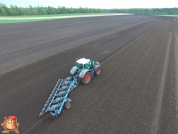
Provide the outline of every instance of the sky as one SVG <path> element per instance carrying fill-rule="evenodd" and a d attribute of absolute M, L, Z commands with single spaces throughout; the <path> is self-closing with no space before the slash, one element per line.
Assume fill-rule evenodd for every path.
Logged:
<path fill-rule="evenodd" d="M 125 8 L 169 8 L 178 7 L 178 0 L 0 0 L 0 3 L 6 4 L 7 6 L 11 5 L 15 5 L 19 7 L 28 7 L 29 5 L 34 6 L 49 6 L 56 7 L 61 6 L 77 8 L 79 7 L 98 8 L 105 9 L 120 8 L 118 9 Z"/>

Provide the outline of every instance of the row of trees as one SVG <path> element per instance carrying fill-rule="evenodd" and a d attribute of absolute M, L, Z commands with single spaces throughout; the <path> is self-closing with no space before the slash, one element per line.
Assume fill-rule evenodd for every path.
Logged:
<path fill-rule="evenodd" d="M 5 16 L 9 15 L 7 16 L 20 15 L 39 15 L 56 14 L 62 14 L 79 13 L 101 13 L 106 11 L 103 9 L 86 8 L 81 8 L 83 7 L 77 8 L 72 8 L 60 7 L 56 8 L 48 6 L 48 7 L 39 6 L 35 7 L 29 6 L 28 8 L 26 7 L 18 7 L 13 5 L 9 5 L 11 6 L 9 7 L 4 4 L 0 3 L 0 16 Z"/>
<path fill-rule="evenodd" d="M 126 13 L 143 14 L 155 14 L 162 15 L 160 14 L 173 15 L 178 15 L 178 8 L 142 8 L 123 9 L 103 9 L 85 8 L 72 8 L 60 7 L 56 8 L 48 6 L 48 7 L 39 6 L 35 7 L 29 6 L 28 8 L 26 7 L 19 7 L 12 5 L 9 7 L 4 4 L 0 3 L 0 16 L 4 16 L 23 15 L 39 15 L 56 14 L 62 14 L 79 13 L 102 13 L 106 12 L 119 13 Z"/>

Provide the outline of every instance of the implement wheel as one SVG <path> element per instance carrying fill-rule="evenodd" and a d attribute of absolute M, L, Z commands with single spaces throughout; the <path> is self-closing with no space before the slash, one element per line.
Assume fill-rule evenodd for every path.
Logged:
<path fill-rule="evenodd" d="M 68 109 L 71 107 L 71 103 L 67 102 L 65 104 L 65 108 Z"/>
<path fill-rule="evenodd" d="M 85 85 L 86 84 L 88 84 L 91 80 L 91 73 L 90 72 L 86 72 L 84 77 L 82 78 L 81 79 L 81 83 Z"/>

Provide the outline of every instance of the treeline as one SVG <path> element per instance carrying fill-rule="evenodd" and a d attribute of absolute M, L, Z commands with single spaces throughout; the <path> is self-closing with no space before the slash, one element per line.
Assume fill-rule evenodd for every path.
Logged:
<path fill-rule="evenodd" d="M 106 11 L 103 9 L 86 8 L 81 8 L 83 7 L 77 8 L 72 8 L 60 7 L 56 8 L 48 6 L 48 7 L 39 6 L 35 7 L 30 6 L 28 7 L 20 7 L 12 5 L 9 6 L 11 7 L 9 7 L 4 4 L 0 3 L 0 16 L 8 16 L 6 15 L 10 16 L 23 15 L 40 15 L 57 14 L 62 14 L 79 13 L 102 13 Z"/>
<path fill-rule="evenodd" d="M 0 16 L 4 16 L 26 15 L 40 15 L 57 14 L 62 14 L 79 13 L 103 13 L 107 12 L 112 13 L 126 13 L 143 14 L 148 14 L 165 15 L 178 15 L 178 8 L 141 8 L 123 9 L 103 9 L 85 8 L 81 8 L 83 7 L 77 8 L 72 8 L 60 7 L 56 8 L 48 6 L 48 7 L 39 6 L 35 7 L 30 6 L 28 7 L 20 7 L 12 5 L 9 6 L 9 7 L 4 4 L 0 3 Z"/>
<path fill-rule="evenodd" d="M 164 15 L 178 15 L 178 8 L 135 8 L 131 9 L 109 9 L 108 12 L 121 13 L 127 13 L 142 14 L 149 14 Z"/>

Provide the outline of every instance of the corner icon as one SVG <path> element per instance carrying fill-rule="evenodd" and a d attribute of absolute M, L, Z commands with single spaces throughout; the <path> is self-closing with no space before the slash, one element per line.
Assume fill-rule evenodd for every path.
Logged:
<path fill-rule="evenodd" d="M 0 125 L 3 126 L 4 130 L 4 131 L 1 132 L 3 133 L 9 133 L 9 131 L 15 131 L 15 133 L 19 133 L 18 129 L 19 123 L 17 123 L 17 117 L 15 116 L 11 116 L 7 117 L 4 117 L 4 122 Z"/>

